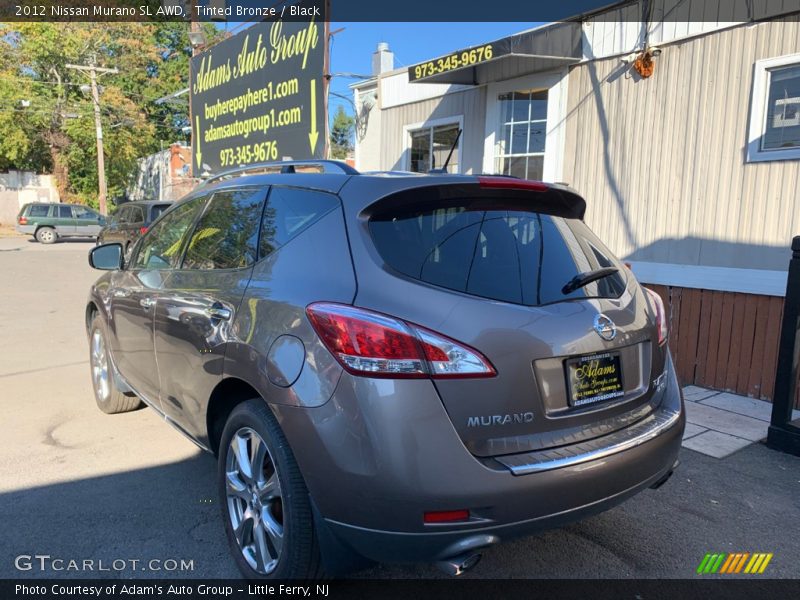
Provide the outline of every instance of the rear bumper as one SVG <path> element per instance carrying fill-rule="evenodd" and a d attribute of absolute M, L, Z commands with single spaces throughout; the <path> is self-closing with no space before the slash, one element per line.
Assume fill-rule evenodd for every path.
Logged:
<path fill-rule="evenodd" d="M 659 412 L 675 414 L 654 436 L 638 439 L 637 443 L 555 468 L 517 471 L 500 461 L 512 458 L 480 459 L 469 453 L 456 433 L 433 387 L 420 380 L 371 380 L 343 375 L 336 393 L 328 403 L 315 409 L 275 408 L 326 528 L 344 546 L 369 559 L 387 562 L 435 561 L 538 531 L 553 528 L 602 512 L 664 479 L 676 464 L 685 422 L 681 392 L 670 360 Z M 425 511 L 468 509 L 472 520 L 455 524 L 423 524 Z M 529 455 L 522 463 L 531 463 Z"/>
<path fill-rule="evenodd" d="M 17 224 L 15 227 L 15 230 L 20 233 L 28 235 L 32 235 L 35 234 L 36 226 L 34 225 L 21 225 Z"/>
<path fill-rule="evenodd" d="M 453 557 L 460 554 L 471 553 L 499 543 L 550 529 L 555 529 L 611 509 L 640 492 L 654 485 L 671 473 L 674 462 L 636 485 L 582 506 L 570 508 L 561 512 L 507 524 L 477 528 L 425 533 L 407 533 L 363 528 L 329 520 L 324 521 L 331 533 L 342 543 L 358 554 L 376 562 L 433 562 Z M 546 486 L 542 484 L 538 493 L 549 493 Z M 562 493 L 557 488 L 551 493 Z M 586 485 L 592 484 L 587 480 Z"/>

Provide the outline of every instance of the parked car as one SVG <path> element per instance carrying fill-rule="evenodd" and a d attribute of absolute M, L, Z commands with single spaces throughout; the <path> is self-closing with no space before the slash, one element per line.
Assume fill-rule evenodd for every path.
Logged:
<path fill-rule="evenodd" d="M 97 239 L 98 244 L 116 242 L 121 243 L 126 256 L 135 242 L 144 234 L 155 219 L 171 206 L 173 202 L 155 201 L 136 201 L 124 203 L 111 217 L 106 225 L 100 232 Z"/>
<path fill-rule="evenodd" d="M 83 205 L 76 205 L 61 203 L 29 203 L 22 206 L 17 218 L 16 230 L 21 233 L 32 235 L 38 241 L 45 244 L 55 243 L 59 238 L 70 237 L 85 237 L 96 238 L 101 229 L 105 224 L 105 218 L 93 209 Z"/>
<path fill-rule="evenodd" d="M 452 575 L 473 567 L 485 546 L 603 512 L 644 489 L 663 485 L 676 466 L 685 421 L 682 397 L 668 347 L 664 305 L 657 294 L 643 287 L 583 222 L 585 201 L 568 187 L 505 177 L 359 174 L 345 164 L 322 162 L 324 172 L 232 176 L 202 185 L 173 206 L 145 233 L 126 262 L 120 244 L 105 244 L 90 251 L 90 265 L 107 270 L 91 288 L 85 314 L 97 406 L 107 414 L 134 410 L 143 401 L 202 448 L 218 455 L 217 486 L 227 538 L 238 566 L 246 577 L 306 578 L 354 568 L 363 561 L 432 561 Z"/>

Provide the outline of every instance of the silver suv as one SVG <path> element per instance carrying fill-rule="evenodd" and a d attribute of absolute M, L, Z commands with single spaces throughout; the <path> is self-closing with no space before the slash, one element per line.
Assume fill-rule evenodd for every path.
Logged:
<path fill-rule="evenodd" d="M 95 247 L 89 257 L 92 267 L 109 270 L 92 287 L 85 313 L 97 405 L 108 414 L 133 410 L 143 401 L 201 447 L 218 455 L 218 490 L 228 539 L 238 566 L 246 577 L 303 578 L 342 572 L 369 561 L 432 561 L 454 575 L 475 565 L 481 549 L 514 537 L 565 524 L 610 508 L 646 488 L 662 485 L 675 468 L 684 426 L 682 397 L 668 349 L 664 307 L 659 296 L 641 285 L 584 223 L 585 200 L 567 187 L 505 177 L 399 173 L 361 174 L 343 164 L 317 161 L 321 173 L 309 173 L 310 165 L 279 165 L 283 172 L 271 174 L 232 173 L 201 186 L 164 213 L 136 244 L 126 265 L 119 243 Z"/>

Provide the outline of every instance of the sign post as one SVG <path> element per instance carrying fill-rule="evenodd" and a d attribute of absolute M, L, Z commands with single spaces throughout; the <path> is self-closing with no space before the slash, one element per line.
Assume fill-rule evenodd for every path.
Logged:
<path fill-rule="evenodd" d="M 327 118 L 325 113 L 327 44 L 327 21 L 318 22 L 314 18 L 305 22 L 279 20 L 258 23 L 191 59 L 190 105 L 192 110 L 194 176 L 202 176 L 252 164 L 287 159 L 294 160 L 324 158 L 327 144 L 326 135 Z"/>
<path fill-rule="evenodd" d="M 800 420 L 792 420 L 793 405 L 796 395 L 800 362 L 800 236 L 792 238 L 792 256 L 789 266 L 782 322 L 771 419 L 766 446 L 800 456 Z"/>

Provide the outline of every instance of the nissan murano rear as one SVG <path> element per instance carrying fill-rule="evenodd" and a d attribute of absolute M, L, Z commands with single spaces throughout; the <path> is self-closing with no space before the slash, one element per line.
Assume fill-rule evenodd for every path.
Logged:
<path fill-rule="evenodd" d="M 218 487 L 226 531 L 236 562 L 246 577 L 302 578 L 347 571 L 368 561 L 429 561 L 456 575 L 474 566 L 485 547 L 604 511 L 645 488 L 661 486 L 675 467 L 684 425 L 682 400 L 668 348 L 666 315 L 660 296 L 643 287 L 584 223 L 585 200 L 566 187 L 508 178 L 437 175 L 358 174 L 345 166 L 327 165 L 323 174 L 289 173 L 233 177 L 198 188 L 157 220 L 137 245 L 127 265 L 117 245 L 98 246 L 89 258 L 95 267 L 110 269 L 92 288 L 87 313 L 96 399 L 105 412 L 129 411 L 143 401 L 205 449 L 218 455 Z"/>

